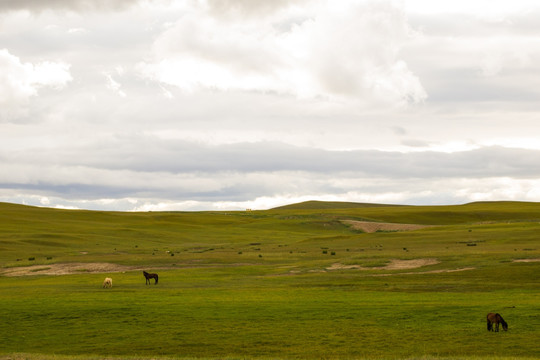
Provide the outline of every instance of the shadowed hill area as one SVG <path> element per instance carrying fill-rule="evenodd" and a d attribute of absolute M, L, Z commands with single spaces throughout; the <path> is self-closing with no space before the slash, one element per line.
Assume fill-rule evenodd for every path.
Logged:
<path fill-rule="evenodd" d="M 532 202 L 515 202 L 511 201 L 491 202 L 476 202 L 460 205 L 415 206 L 350 203 L 311 201 L 268 210 L 261 213 L 268 214 L 292 214 L 296 216 L 303 215 L 330 217 L 340 220 L 350 220 L 410 224 L 433 225 L 450 225 L 492 222 L 540 221 L 540 203 Z"/>
<path fill-rule="evenodd" d="M 313 200 L 299 203 L 291 204 L 274 208 L 271 210 L 289 210 L 314 209 L 312 210 L 321 209 L 341 209 L 362 208 L 379 207 L 383 207 L 404 206 L 402 205 L 376 204 L 370 203 L 344 202 L 339 202 L 319 201 Z"/>

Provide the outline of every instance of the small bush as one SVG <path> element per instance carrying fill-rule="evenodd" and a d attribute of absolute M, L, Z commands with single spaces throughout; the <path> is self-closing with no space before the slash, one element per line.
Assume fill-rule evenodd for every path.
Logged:
<path fill-rule="evenodd" d="M 29 257 L 28 260 L 30 261 L 34 261 L 35 259 L 35 257 Z"/>

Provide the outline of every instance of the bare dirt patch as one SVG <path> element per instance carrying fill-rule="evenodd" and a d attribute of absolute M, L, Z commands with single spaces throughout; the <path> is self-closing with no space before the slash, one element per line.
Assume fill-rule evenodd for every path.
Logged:
<path fill-rule="evenodd" d="M 433 265 L 440 263 L 437 259 L 431 258 L 426 258 L 424 259 L 418 259 L 406 260 L 392 259 L 388 265 L 380 267 L 365 267 L 358 265 L 345 265 L 336 263 L 325 269 L 330 270 L 350 269 L 369 270 L 398 270 L 419 268 L 424 266 Z"/>
<path fill-rule="evenodd" d="M 409 224 L 392 223 L 372 222 L 365 221 L 347 220 L 341 220 L 342 223 L 351 227 L 356 230 L 360 230 L 367 233 L 373 233 L 379 231 L 409 231 L 422 229 L 430 227 L 433 227 L 433 225 Z"/>
<path fill-rule="evenodd" d="M 186 263 L 178 263 L 171 266 L 128 266 L 110 263 L 63 263 L 39 265 L 5 268 L 0 268 L 0 276 L 12 277 L 36 275 L 64 275 L 90 273 L 113 273 L 148 270 L 150 268 L 157 270 L 174 269 L 203 268 L 212 268 L 225 266 L 230 267 L 251 266 L 255 264 L 247 263 L 236 263 L 227 265 L 217 264 L 195 265 L 191 262 Z"/>
<path fill-rule="evenodd" d="M 514 259 L 513 262 L 540 262 L 540 258 L 535 258 L 533 259 Z"/>
<path fill-rule="evenodd" d="M 18 267 L 0 269 L 0 275 L 13 277 L 17 276 L 40 275 L 64 275 L 80 273 L 113 273 L 138 270 L 143 269 L 135 266 L 126 266 L 109 263 L 64 263 L 60 264 L 53 264 Z"/>

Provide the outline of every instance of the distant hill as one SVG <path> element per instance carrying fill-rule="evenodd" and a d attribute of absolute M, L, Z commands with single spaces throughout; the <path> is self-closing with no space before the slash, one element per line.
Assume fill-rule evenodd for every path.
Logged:
<path fill-rule="evenodd" d="M 271 210 L 298 210 L 313 209 L 313 210 L 320 209 L 341 209 L 362 208 L 381 207 L 404 206 L 402 205 L 379 204 L 369 203 L 343 202 L 318 201 L 313 200 L 299 203 L 291 204 L 274 208 Z"/>

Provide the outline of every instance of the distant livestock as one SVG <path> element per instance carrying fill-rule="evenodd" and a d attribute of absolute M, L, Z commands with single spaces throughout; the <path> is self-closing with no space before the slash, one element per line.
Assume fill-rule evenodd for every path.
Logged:
<path fill-rule="evenodd" d="M 152 279 L 152 277 L 155 281 L 155 286 L 158 282 L 158 274 L 152 273 L 148 273 L 145 271 L 143 271 L 143 274 L 146 280 L 146 285 L 150 284 L 150 279 Z"/>
<path fill-rule="evenodd" d="M 508 325 L 499 313 L 489 313 L 487 316 L 487 330 L 489 331 L 493 331 L 498 332 L 499 330 L 499 324 L 502 324 L 503 330 L 506 331 L 508 330 Z"/>
<path fill-rule="evenodd" d="M 107 279 L 106 277 L 103 283 L 103 288 L 112 288 L 112 279 L 107 277 Z"/>

